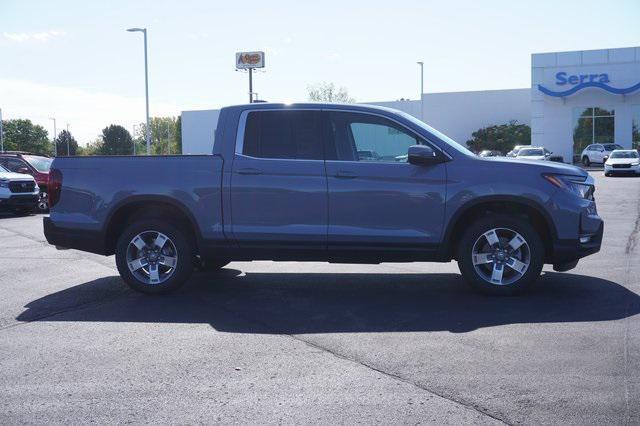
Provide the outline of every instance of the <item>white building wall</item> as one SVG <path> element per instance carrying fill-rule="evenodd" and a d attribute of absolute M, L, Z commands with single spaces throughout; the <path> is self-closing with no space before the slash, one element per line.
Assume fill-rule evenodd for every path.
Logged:
<path fill-rule="evenodd" d="M 567 84 L 560 85 L 556 76 L 557 72 L 564 72 L 568 75 L 607 74 L 610 81 L 609 86 L 617 88 L 630 87 L 640 82 L 640 47 L 630 48 L 535 54 L 532 55 L 531 119 L 532 133 L 532 144 L 544 146 L 555 153 L 563 156 L 566 162 L 572 161 L 573 153 L 573 118 L 574 110 L 591 107 L 613 107 L 615 111 L 615 136 L 613 141 L 627 148 L 631 148 L 632 122 L 632 109 L 640 103 L 640 90 L 626 95 L 612 94 L 600 88 L 585 88 L 572 95 L 562 98 L 546 95 L 539 90 L 538 84 L 553 91 L 564 91 L 575 85 Z"/>
<path fill-rule="evenodd" d="M 471 136 L 474 131 L 487 126 L 503 124 L 515 119 L 520 124 L 530 124 L 531 116 L 531 89 L 508 89 L 506 90 L 498 90 L 423 94 L 424 110 L 423 121 L 460 143 L 464 144 Z M 420 119 L 420 101 L 396 101 L 394 102 L 370 102 L 369 104 L 384 106 L 402 110 Z"/>
<path fill-rule="evenodd" d="M 182 154 L 211 154 L 213 147 L 214 135 L 220 111 L 221 110 L 197 110 L 195 111 L 184 111 L 181 113 L 182 127 Z"/>

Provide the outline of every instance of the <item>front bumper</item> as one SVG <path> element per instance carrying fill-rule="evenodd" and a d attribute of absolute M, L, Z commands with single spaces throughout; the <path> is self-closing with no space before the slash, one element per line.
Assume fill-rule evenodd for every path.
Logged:
<path fill-rule="evenodd" d="M 553 252 L 553 264 L 563 264 L 573 262 L 577 260 L 600 251 L 604 230 L 604 223 L 600 219 L 597 229 L 594 233 L 586 233 L 581 235 L 576 239 L 570 239 L 558 240 L 554 243 Z"/>
<path fill-rule="evenodd" d="M 37 203 L 38 199 L 38 195 L 29 193 L 27 194 L 13 195 L 7 198 L 0 198 L 0 209 L 6 210 L 19 209 L 27 209 L 29 208 L 34 209 Z"/>
<path fill-rule="evenodd" d="M 640 165 L 636 166 L 632 166 L 628 168 L 617 168 L 610 165 L 605 164 L 604 169 L 605 173 L 614 174 L 640 174 Z"/>

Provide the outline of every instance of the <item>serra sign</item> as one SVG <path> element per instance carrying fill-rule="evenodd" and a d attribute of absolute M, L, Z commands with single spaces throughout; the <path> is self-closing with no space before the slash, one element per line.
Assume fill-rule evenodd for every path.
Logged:
<path fill-rule="evenodd" d="M 257 51 L 255 52 L 236 52 L 236 68 L 239 69 L 265 68 L 265 59 L 264 52 Z"/>
<path fill-rule="evenodd" d="M 610 83 L 608 74 L 604 73 L 583 74 L 579 75 L 569 75 L 565 72 L 558 72 L 555 76 L 557 85 L 563 85 L 568 84 L 572 85 L 581 84 L 587 82 Z"/>

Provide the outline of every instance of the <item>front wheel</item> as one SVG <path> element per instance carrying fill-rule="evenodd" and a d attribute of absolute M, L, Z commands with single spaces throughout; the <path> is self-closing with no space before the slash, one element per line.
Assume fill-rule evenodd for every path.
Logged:
<path fill-rule="evenodd" d="M 157 294 L 171 292 L 182 286 L 186 282 L 193 270 L 193 248 L 185 231 L 169 224 L 160 219 L 150 219 L 139 221 L 129 225 L 119 237 L 116 248 L 116 262 L 119 273 L 125 282 L 134 290 L 149 294 Z"/>
<path fill-rule="evenodd" d="M 590 166 L 590 161 L 588 157 L 589 156 L 583 156 L 582 161 L 583 165 L 587 167 Z"/>
<path fill-rule="evenodd" d="M 44 213 L 48 212 L 49 208 L 48 193 L 44 191 L 39 192 L 38 200 L 36 206 L 36 211 L 39 213 Z"/>
<path fill-rule="evenodd" d="M 541 272 L 545 256 L 543 243 L 536 230 L 525 220 L 518 217 L 503 215 L 492 215 L 480 219 L 473 223 L 463 234 L 458 249 L 458 263 L 460 271 L 467 282 L 474 288 L 486 294 L 497 295 L 513 295 L 523 292 L 538 278 Z"/>

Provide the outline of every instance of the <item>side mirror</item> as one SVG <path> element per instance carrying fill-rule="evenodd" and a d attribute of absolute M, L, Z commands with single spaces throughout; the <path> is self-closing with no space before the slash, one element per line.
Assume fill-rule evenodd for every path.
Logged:
<path fill-rule="evenodd" d="M 431 147 L 424 145 L 413 145 L 408 148 L 408 162 L 415 165 L 423 165 L 436 164 L 442 162 L 441 159 Z"/>
<path fill-rule="evenodd" d="M 29 174 L 29 169 L 26 167 L 20 167 L 19 169 L 18 167 L 17 173 L 25 174 Z"/>

